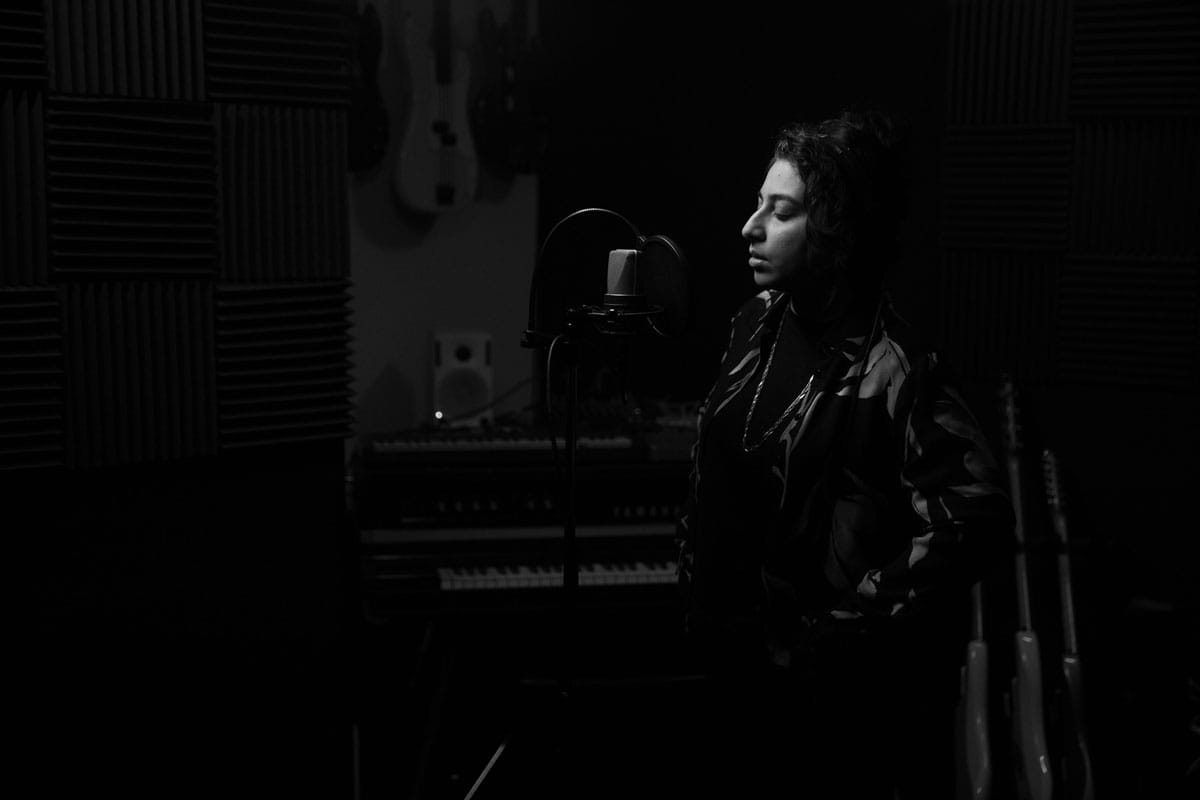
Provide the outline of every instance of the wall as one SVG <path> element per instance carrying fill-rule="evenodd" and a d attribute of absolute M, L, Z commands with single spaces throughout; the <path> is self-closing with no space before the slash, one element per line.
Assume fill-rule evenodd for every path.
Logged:
<path fill-rule="evenodd" d="M 377 80 L 389 120 L 387 155 L 376 165 L 350 176 L 350 242 L 353 282 L 354 392 L 357 404 L 357 433 L 362 435 L 386 433 L 431 422 L 431 335 L 435 329 L 480 330 L 493 336 L 494 392 L 496 396 L 532 377 L 534 353 L 519 345 L 527 319 L 529 282 L 535 257 L 537 234 L 538 176 L 531 174 L 505 174 L 490 164 L 481 164 L 476 200 L 461 208 L 429 218 L 415 214 L 400 201 L 391 187 L 400 152 L 417 140 L 417 133 L 405 130 L 422 100 L 410 90 L 414 66 L 402 40 L 405 6 L 393 0 L 374 0 L 384 33 Z M 453 31 L 456 42 L 475 35 L 476 4 L 456 3 Z M 497 404 L 496 413 L 518 410 L 530 402 L 528 384 Z M 507 19 L 507 4 L 495 4 L 498 21 Z M 415 55 L 428 59 L 428 49 L 420 47 Z M 472 149 L 460 140 L 466 153 Z"/>
<path fill-rule="evenodd" d="M 369 182 L 351 187 L 351 241 L 354 278 L 354 391 L 358 401 L 358 433 L 385 433 L 431 421 L 431 335 L 435 329 L 483 330 L 493 337 L 494 383 L 496 395 L 532 376 L 532 353 L 518 344 L 527 319 L 528 283 L 535 252 L 537 179 L 529 175 L 516 179 L 509 195 L 497 202 L 484 203 L 440 219 L 415 242 L 391 242 L 373 237 L 365 217 L 380 214 L 383 176 L 374 176 Z M 528 401 L 528 391 L 519 391 L 497 405 L 498 413 L 519 408 Z M 406 225 L 398 217 L 393 225 Z"/>
<path fill-rule="evenodd" d="M 349 62 L 343 0 L 165 1 L 21 0 L 0 12 L 0 328 L 0 470 L 5 488 L 3 525 L 20 600 L 14 706 L 25 749 L 13 759 L 50 796 L 117 789 L 125 798 L 178 793 L 181 782 L 217 792 L 347 795 L 352 787 L 344 640 L 350 624 L 343 522 L 341 450 L 351 426 L 345 173 Z"/>

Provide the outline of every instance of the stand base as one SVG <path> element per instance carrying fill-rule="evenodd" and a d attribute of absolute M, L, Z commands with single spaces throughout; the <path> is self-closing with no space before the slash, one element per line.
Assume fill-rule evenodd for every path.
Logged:
<path fill-rule="evenodd" d="M 408 800 L 463 800 L 482 774 L 488 772 L 473 800 L 504 797 L 570 797 L 590 795 L 594 781 L 614 790 L 607 797 L 631 797 L 623 785 L 662 784 L 673 762 L 666 752 L 693 727 L 680 721 L 690 712 L 686 697 L 695 689 L 694 660 L 686 649 L 677 609 L 668 604 L 637 603 L 626 607 L 579 607 L 577 619 L 580 639 L 566 704 L 561 697 L 560 647 L 556 609 L 495 611 L 438 618 L 434 624 L 424 673 L 410 688 L 396 678 L 412 660 L 407 649 L 374 656 L 382 684 L 392 699 L 372 690 L 374 723 L 364 735 L 365 800 L 386 796 Z M 396 632 L 381 630 L 376 634 L 390 647 Z M 489 771 L 487 766 L 503 742 L 506 747 Z M 422 631 L 412 630 L 413 648 Z"/>
<path fill-rule="evenodd" d="M 518 797 L 528 800 L 598 800 L 612 798 L 663 798 L 677 796 L 685 779 L 679 772 L 681 763 L 686 763 L 689 727 L 681 724 L 689 713 L 697 713 L 691 701 L 701 682 L 698 676 L 648 677 L 640 684 L 636 678 L 618 682 L 606 681 L 572 687 L 568 699 L 561 696 L 558 686 L 545 682 L 527 682 L 522 686 L 523 719 L 489 756 L 488 762 L 460 800 L 497 800 Z"/>

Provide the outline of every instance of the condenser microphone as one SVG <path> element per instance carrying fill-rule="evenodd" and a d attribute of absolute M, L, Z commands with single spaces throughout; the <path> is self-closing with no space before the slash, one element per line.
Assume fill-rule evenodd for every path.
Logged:
<path fill-rule="evenodd" d="M 638 277 L 638 265 L 639 251 L 635 249 L 615 249 L 609 252 L 607 272 L 607 290 L 603 300 L 606 309 L 619 311 L 638 309 L 644 305 L 644 297 L 640 291 L 640 283 Z"/>
<path fill-rule="evenodd" d="M 580 332 L 586 328 L 605 334 L 634 334 L 649 332 L 666 337 L 679 335 L 686 327 L 688 302 L 687 262 L 678 245 L 664 235 L 643 236 L 626 217 L 608 209 L 589 207 L 571 213 L 554 225 L 539 250 L 530 287 L 529 324 L 520 343 L 525 347 L 550 347 L 559 336 Z M 623 223 L 633 237 L 621 236 L 632 248 L 608 250 L 606 290 L 601 303 L 588 302 L 582 297 L 593 296 L 593 277 L 575 275 L 579 252 L 556 250 L 549 245 L 567 223 L 597 214 L 613 217 Z M 589 256 L 589 264 L 600 265 Z"/>

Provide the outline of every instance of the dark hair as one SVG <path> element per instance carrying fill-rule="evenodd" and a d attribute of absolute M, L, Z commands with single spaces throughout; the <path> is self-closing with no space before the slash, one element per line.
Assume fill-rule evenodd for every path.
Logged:
<path fill-rule="evenodd" d="M 858 297 L 871 297 L 878 291 L 887 266 L 899 257 L 899 228 L 908 211 L 906 166 L 903 159 L 908 133 L 897 120 L 881 112 L 849 110 L 834 118 L 818 123 L 792 123 L 784 126 L 777 135 L 772 160 L 785 160 L 794 165 L 805 185 L 803 204 L 807 213 L 808 261 L 814 271 L 843 272 Z"/>

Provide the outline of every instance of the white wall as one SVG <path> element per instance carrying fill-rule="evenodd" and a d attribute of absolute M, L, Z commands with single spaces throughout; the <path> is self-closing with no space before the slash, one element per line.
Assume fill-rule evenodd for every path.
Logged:
<path fill-rule="evenodd" d="M 484 169 L 475 202 L 430 220 L 415 217 L 397 202 L 390 186 L 397 154 L 405 139 L 406 55 L 395 36 L 398 17 L 390 15 L 389 0 L 372 0 L 384 23 L 384 45 L 377 75 L 390 120 L 389 153 L 378 166 L 350 178 L 349 197 L 353 327 L 354 383 L 357 434 L 387 433 L 431 421 L 431 334 L 436 328 L 482 330 L 492 335 L 495 395 L 532 376 L 534 352 L 519 345 L 527 319 L 528 288 L 536 251 L 538 186 L 536 175 L 519 175 L 507 180 Z M 531 401 L 529 384 L 496 407 L 498 412 L 523 408 Z M 460 13 L 456 31 L 469 34 L 478 5 L 472 3 Z"/>

